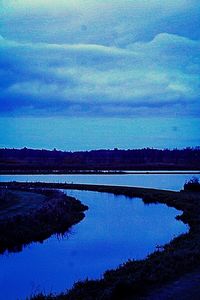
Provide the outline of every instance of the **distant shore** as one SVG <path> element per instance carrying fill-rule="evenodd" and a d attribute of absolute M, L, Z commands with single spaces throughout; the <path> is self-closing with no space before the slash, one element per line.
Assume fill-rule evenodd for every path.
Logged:
<path fill-rule="evenodd" d="M 23 170 L 0 170 L 0 176 L 3 175 L 126 175 L 130 174 L 137 175 L 159 174 L 157 175 L 168 174 L 192 174 L 190 175 L 196 174 L 200 174 L 200 170 L 164 170 L 160 169 L 162 170 L 127 170 L 129 171 L 123 170 L 115 170 L 117 171 L 111 170 L 102 170 L 96 171 L 80 170 L 68 171 L 52 170 L 46 171 L 34 170 L 36 171 L 30 170 L 25 171 Z"/>
<path fill-rule="evenodd" d="M 148 204 L 153 203 L 163 203 L 176 208 L 184 212 L 176 218 L 189 225 L 189 232 L 173 239 L 168 245 L 159 245 L 158 249 L 144 260 L 134 261 L 136 260 L 130 260 L 126 263 L 115 270 L 105 272 L 103 278 L 99 280 L 89 280 L 75 284 L 71 290 L 61 295 L 39 295 L 31 298 L 37 300 L 44 299 L 69 300 L 104 299 L 102 300 L 124 299 L 140 299 L 141 295 L 148 298 L 148 293 L 158 287 L 162 287 L 162 285 L 173 281 L 179 278 L 183 275 L 191 272 L 200 266 L 200 193 L 182 191 L 178 192 L 154 189 L 117 186 L 88 185 L 82 184 L 69 184 L 47 183 L 38 182 L 36 183 L 22 183 L 12 182 L 2 183 L 1 181 L 0 186 L 15 187 L 40 188 L 52 188 L 85 190 L 112 193 L 116 195 L 125 195 L 128 197 L 139 197 L 143 199 L 144 203 Z"/>
<path fill-rule="evenodd" d="M 0 173 L 3 174 L 48 174 L 53 173 L 62 174 L 72 174 L 86 173 L 100 174 L 105 172 L 116 173 L 122 173 L 128 171 L 148 171 L 188 171 L 192 170 L 196 171 L 200 171 L 200 147 L 180 149 L 155 149 L 151 148 L 135 149 L 130 149 L 124 150 L 116 148 L 112 149 L 101 149 L 86 151 L 68 151 L 37 149 L 30 149 L 26 148 L 20 149 L 0 149 Z"/>

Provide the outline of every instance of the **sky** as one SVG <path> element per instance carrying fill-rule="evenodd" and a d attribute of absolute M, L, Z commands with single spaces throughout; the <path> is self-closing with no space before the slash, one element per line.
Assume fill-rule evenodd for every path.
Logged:
<path fill-rule="evenodd" d="M 42 0 L 0 0 L 0 147 L 19 148 L 23 147 L 70 150 L 83 150 L 118 147 L 124 149 L 151 147 L 162 148 L 173 148 L 194 147 L 200 145 L 200 39 L 200 2 L 196 0 L 170 0 L 166 1 L 148 0 L 107 0 Z"/>

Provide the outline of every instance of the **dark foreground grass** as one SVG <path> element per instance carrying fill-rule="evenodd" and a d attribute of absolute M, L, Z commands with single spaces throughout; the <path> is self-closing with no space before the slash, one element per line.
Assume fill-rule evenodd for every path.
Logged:
<path fill-rule="evenodd" d="M 83 185 L 79 184 L 60 184 L 38 183 L 29 183 L 24 186 L 31 187 L 38 187 L 72 189 L 85 190 L 113 193 L 116 195 L 125 195 L 128 197 L 141 197 L 145 203 L 163 203 L 183 211 L 183 212 L 178 218 L 189 225 L 190 229 L 188 233 L 177 237 L 168 244 L 163 246 L 163 251 L 157 251 L 150 255 L 144 260 L 130 260 L 115 270 L 106 271 L 102 280 L 90 280 L 76 283 L 73 288 L 65 293 L 58 295 L 38 295 L 30 298 L 36 300 L 92 300 L 111 300 L 118 299 L 122 300 L 131 299 L 138 299 L 153 289 L 166 283 L 178 278 L 184 274 L 191 271 L 200 266 L 200 193 L 190 192 L 186 191 L 176 192 L 152 189 L 114 186 Z M 21 183 L 11 183 L 15 186 L 22 185 Z"/>
<path fill-rule="evenodd" d="M 0 198 L 0 203 L 3 203 L 0 207 L 0 253 L 4 253 L 6 250 L 11 251 L 21 251 L 24 246 L 32 242 L 40 241 L 41 242 L 56 233 L 63 235 L 72 225 L 77 223 L 84 218 L 84 213 L 82 212 L 88 208 L 80 203 L 82 202 L 72 197 L 67 196 L 60 191 L 54 190 L 31 189 L 28 187 L 22 187 L 18 186 L 16 191 L 14 186 L 10 186 L 9 189 L 1 189 Z"/>

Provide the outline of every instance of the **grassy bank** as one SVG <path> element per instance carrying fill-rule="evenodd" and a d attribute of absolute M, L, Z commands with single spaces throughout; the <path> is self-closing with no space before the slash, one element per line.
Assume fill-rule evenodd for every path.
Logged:
<path fill-rule="evenodd" d="M 189 232 L 176 238 L 166 245 L 147 257 L 147 259 L 137 261 L 131 260 L 126 263 L 115 270 L 106 271 L 102 280 L 90 280 L 83 282 L 76 283 L 73 288 L 65 293 L 56 296 L 52 295 L 39 295 L 31 298 L 37 300 L 44 299 L 48 300 L 52 299 L 63 300 L 86 300 L 102 299 L 106 300 L 113 299 L 119 299 L 123 300 L 130 299 L 140 299 L 141 295 L 148 294 L 149 291 L 163 284 L 174 280 L 200 266 L 200 193 L 189 192 L 187 191 L 176 192 L 152 189 L 114 186 L 85 185 L 77 184 L 33 183 L 25 184 L 19 183 L 9 183 L 9 185 L 18 186 L 55 188 L 87 190 L 112 193 L 116 195 L 125 195 L 128 197 L 141 197 L 145 203 L 163 203 L 183 211 L 183 213 L 177 218 L 190 225 Z"/>
<path fill-rule="evenodd" d="M 42 241 L 54 234 L 64 234 L 71 226 L 84 218 L 84 214 L 83 211 L 88 208 L 80 203 L 82 202 L 72 197 L 68 197 L 62 192 L 55 190 L 31 189 L 27 187 L 18 186 L 17 188 L 12 186 L 5 188 L 1 187 L 0 194 L 0 253 L 7 251 L 20 251 L 24 245 L 26 245 L 34 241 Z"/>

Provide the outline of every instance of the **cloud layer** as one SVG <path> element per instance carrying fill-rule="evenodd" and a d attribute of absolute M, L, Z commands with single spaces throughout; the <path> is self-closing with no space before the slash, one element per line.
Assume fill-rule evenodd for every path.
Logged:
<path fill-rule="evenodd" d="M 1 2 L 4 8 L 0 14 L 2 29 L 0 40 L 0 100 L 1 114 L 6 115 L 89 115 L 127 116 L 136 115 L 192 115 L 199 116 L 200 112 L 199 98 L 200 94 L 200 58 L 199 53 L 200 49 L 199 32 L 198 26 L 194 30 L 188 14 L 193 14 L 193 24 L 200 8 L 197 1 L 174 1 L 169 1 L 167 6 L 156 1 L 127 1 L 123 2 L 119 1 L 68 1 L 61 1 L 55 9 L 54 1 L 44 1 L 43 6 L 37 1 L 11 1 Z M 183 25 L 183 21 L 188 23 Z"/>

